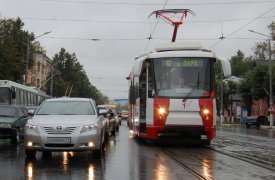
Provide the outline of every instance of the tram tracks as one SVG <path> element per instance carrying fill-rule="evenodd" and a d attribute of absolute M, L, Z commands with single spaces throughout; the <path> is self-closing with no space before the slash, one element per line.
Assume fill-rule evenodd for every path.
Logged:
<path fill-rule="evenodd" d="M 177 162 L 187 171 L 195 177 L 196 179 L 201 180 L 212 180 L 213 178 L 203 175 L 199 172 L 198 172 L 193 168 L 183 161 L 179 159 L 179 158 L 175 156 L 171 153 L 166 150 L 162 150 L 164 153 Z"/>
<path fill-rule="evenodd" d="M 270 167 L 266 165 L 256 162 L 257 161 L 261 161 L 260 159 L 249 157 L 251 158 L 247 157 L 243 157 L 234 155 L 228 152 L 222 151 L 210 146 L 206 147 L 204 148 L 206 148 L 214 151 L 221 154 L 231 157 L 235 159 L 237 159 L 245 162 L 251 164 L 255 165 L 268 170 L 275 171 L 275 168 L 274 167 Z"/>

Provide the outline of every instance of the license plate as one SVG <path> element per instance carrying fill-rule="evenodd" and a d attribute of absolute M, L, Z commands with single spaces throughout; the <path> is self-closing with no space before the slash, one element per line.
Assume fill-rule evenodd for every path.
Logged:
<path fill-rule="evenodd" d="M 66 144 L 71 143 L 71 138 L 69 137 L 48 137 L 47 139 L 47 143 L 54 143 L 58 144 L 58 143 L 62 144 L 62 143 Z"/>

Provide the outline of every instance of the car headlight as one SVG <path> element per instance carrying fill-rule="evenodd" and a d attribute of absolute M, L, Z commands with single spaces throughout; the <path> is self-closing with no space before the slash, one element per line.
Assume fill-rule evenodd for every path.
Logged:
<path fill-rule="evenodd" d="M 0 123 L 0 128 L 11 128 L 11 124 L 9 123 Z"/>
<path fill-rule="evenodd" d="M 97 125 L 92 124 L 88 125 L 85 125 L 82 129 L 80 133 L 87 132 L 85 131 L 90 131 L 95 129 L 99 126 Z"/>
<path fill-rule="evenodd" d="M 36 132 L 39 133 L 38 128 L 36 125 L 26 124 L 25 126 L 26 130 L 31 130 Z"/>

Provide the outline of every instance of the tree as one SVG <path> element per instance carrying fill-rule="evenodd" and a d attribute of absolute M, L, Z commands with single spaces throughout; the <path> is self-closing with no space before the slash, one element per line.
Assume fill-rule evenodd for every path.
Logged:
<path fill-rule="evenodd" d="M 108 98 L 101 93 L 97 88 L 90 83 L 85 71 L 82 66 L 78 61 L 75 54 L 70 54 L 63 48 L 61 48 L 60 52 L 53 57 L 53 65 L 55 69 L 57 75 L 55 75 L 53 96 L 57 97 L 64 96 L 77 97 L 81 97 L 92 98 L 98 102 L 98 103 L 103 104 L 108 102 Z M 47 84 L 47 92 L 50 93 L 50 81 Z"/>
<path fill-rule="evenodd" d="M 15 81 L 20 83 L 24 82 L 23 76 L 25 73 L 26 50 L 27 48 L 26 44 L 29 42 L 29 39 L 33 39 L 33 34 L 23 30 L 24 23 L 22 22 L 20 18 L 15 19 L 4 19 L 0 20 L 0 69 L 1 67 L 0 75 L 0 79 L 5 79 Z M 32 60 L 29 64 L 32 65 Z"/>
<path fill-rule="evenodd" d="M 254 62 L 252 59 L 252 57 L 245 57 L 244 53 L 242 51 L 238 50 L 236 55 L 231 57 L 231 61 L 232 73 L 233 76 L 242 77 L 244 77 L 245 73 L 249 70 L 256 66 L 255 60 Z"/>
<path fill-rule="evenodd" d="M 257 42 L 254 47 L 254 59 L 259 60 L 267 60 L 269 56 L 268 51 L 268 46 L 267 42 Z"/>

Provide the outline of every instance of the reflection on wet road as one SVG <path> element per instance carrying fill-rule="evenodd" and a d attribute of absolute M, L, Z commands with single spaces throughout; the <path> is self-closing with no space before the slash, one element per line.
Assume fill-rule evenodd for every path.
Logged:
<path fill-rule="evenodd" d="M 35 159 L 25 159 L 23 144 L 16 146 L 12 145 L 8 140 L 0 140 L 0 179 L 25 179 L 29 180 L 40 179 L 86 179 L 90 180 L 97 179 L 119 179 L 123 180 L 142 179 L 183 179 L 183 177 L 194 179 L 193 177 L 168 156 L 166 155 L 160 150 L 152 145 L 145 144 L 142 142 L 136 141 L 129 133 L 128 128 L 121 126 L 119 132 L 116 137 L 110 137 L 105 149 L 105 155 L 101 158 L 94 158 L 91 152 L 55 152 L 50 155 L 42 157 L 42 153 L 38 152 Z"/>
<path fill-rule="evenodd" d="M 85 179 L 92 180 L 103 179 L 138 180 L 142 179 L 149 180 L 161 180 L 196 179 L 179 161 L 194 169 L 197 172 L 208 179 L 270 179 L 274 178 L 274 172 L 248 163 L 203 147 L 174 147 L 158 146 L 154 144 L 144 142 L 133 138 L 125 126 L 121 126 L 119 131 L 116 136 L 110 137 L 104 151 L 104 156 L 100 158 L 93 157 L 92 152 L 55 152 L 50 155 L 43 155 L 38 152 L 35 159 L 25 159 L 24 149 L 22 143 L 16 146 L 11 144 L 8 140 L 0 140 L 0 180 L 13 179 L 25 179 L 29 180 L 44 179 L 66 179 L 75 180 Z M 218 145 L 225 145 L 223 148 L 228 150 L 232 145 L 233 140 L 236 140 L 235 145 L 239 142 L 240 148 L 243 143 L 252 144 L 253 139 L 261 138 L 256 136 L 252 138 L 246 134 L 242 134 L 242 129 L 230 129 L 226 132 L 221 132 L 222 128 L 218 132 L 218 137 L 214 144 Z M 164 152 L 164 150 L 170 152 L 178 161 L 172 158 Z M 267 136 L 268 140 L 272 141 L 274 139 Z M 226 140 L 226 139 L 230 139 L 231 145 Z M 266 143 L 257 143 L 263 145 Z M 220 146 L 215 147 L 222 148 Z"/>

